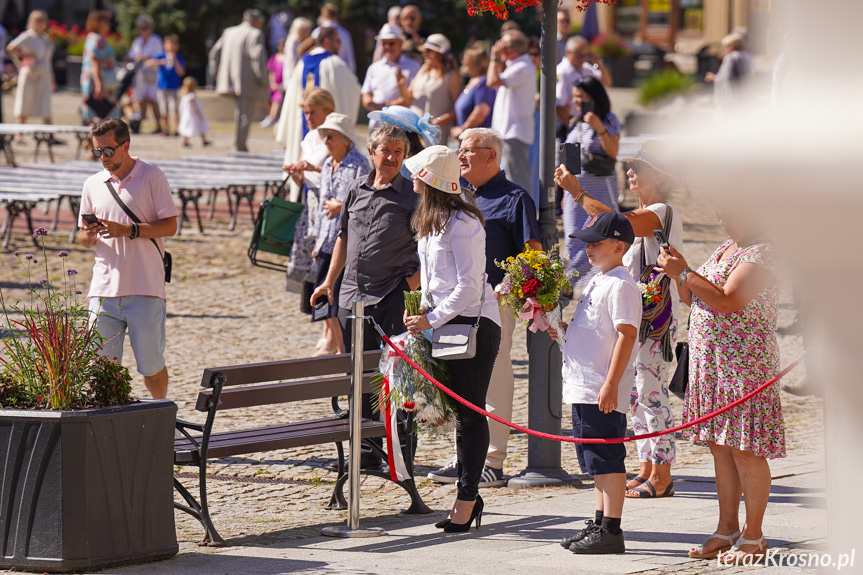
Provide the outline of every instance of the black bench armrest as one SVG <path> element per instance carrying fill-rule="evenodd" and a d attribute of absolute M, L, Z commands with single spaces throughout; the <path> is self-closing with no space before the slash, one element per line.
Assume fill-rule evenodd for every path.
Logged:
<path fill-rule="evenodd" d="M 191 429 L 197 431 L 203 432 L 204 428 L 204 424 L 201 424 L 189 422 L 183 420 L 177 419 L 176 422 L 176 429 L 182 433 L 185 429 Z"/>
<path fill-rule="evenodd" d="M 201 424 L 198 424 L 177 419 L 175 423 L 175 428 L 187 439 L 194 445 L 196 449 L 200 447 L 199 441 L 188 432 L 189 429 L 201 432 L 204 432 L 205 425 Z"/>

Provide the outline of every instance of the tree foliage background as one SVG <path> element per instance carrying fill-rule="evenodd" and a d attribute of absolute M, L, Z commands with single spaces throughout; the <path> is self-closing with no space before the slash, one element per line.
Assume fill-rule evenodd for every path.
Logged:
<path fill-rule="evenodd" d="M 116 12 L 119 30 L 125 39 L 135 37 L 134 19 L 141 14 L 149 14 L 155 19 L 157 33 L 161 35 L 178 34 L 181 42 L 181 51 L 192 73 L 201 74 L 206 64 L 206 55 L 209 48 L 218 38 L 225 27 L 239 24 L 244 9 L 257 8 L 268 17 L 282 10 L 289 10 L 296 16 L 304 16 L 315 22 L 320 12 L 322 0 L 290 0 L 279 2 L 271 0 L 250 0 L 244 3 L 233 0 L 113 0 L 112 4 Z M 498 37 L 502 22 L 489 13 L 474 17 L 467 15 L 466 0 L 419 0 L 412 3 L 418 6 L 423 16 L 422 27 L 430 32 L 441 32 L 449 38 L 455 52 L 459 53 L 471 39 L 493 40 Z M 374 36 L 386 20 L 386 12 L 393 5 L 410 3 L 403 0 L 331 0 L 341 9 L 341 24 L 352 33 L 356 53 L 358 74 L 362 76 L 369 63 L 374 44 Z M 511 13 L 511 19 L 516 21 L 529 36 L 539 36 L 540 28 L 537 9 L 529 8 L 520 13 Z"/>

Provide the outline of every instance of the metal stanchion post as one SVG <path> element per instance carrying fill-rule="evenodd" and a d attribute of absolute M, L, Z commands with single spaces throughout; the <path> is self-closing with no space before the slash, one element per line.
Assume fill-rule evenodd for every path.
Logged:
<path fill-rule="evenodd" d="M 326 527 L 321 530 L 324 535 L 342 537 L 373 537 L 387 534 L 384 530 L 376 527 L 364 529 L 360 529 L 359 523 L 360 513 L 360 467 L 361 445 L 362 401 L 362 387 L 364 340 L 364 304 L 359 298 L 352 301 L 352 344 L 351 351 L 352 359 L 351 390 L 349 420 L 350 431 L 349 438 L 349 510 L 347 526 L 338 526 Z"/>

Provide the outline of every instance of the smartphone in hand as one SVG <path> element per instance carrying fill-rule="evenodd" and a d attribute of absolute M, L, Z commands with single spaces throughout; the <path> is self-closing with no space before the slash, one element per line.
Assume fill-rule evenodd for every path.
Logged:
<path fill-rule="evenodd" d="M 578 143 L 564 143 L 559 145 L 559 154 L 562 161 L 570 173 L 575 174 L 581 174 L 581 145 Z"/>
<path fill-rule="evenodd" d="M 86 213 L 81 215 L 82 220 L 89 225 L 97 224 L 101 226 L 102 224 L 94 214 Z"/>
<path fill-rule="evenodd" d="M 668 248 L 669 244 L 667 238 L 662 230 L 653 230 L 653 234 L 655 238 L 661 247 Z"/>
<path fill-rule="evenodd" d="M 319 297 L 316 301 L 312 313 L 312 322 L 320 321 L 326 319 L 329 315 L 330 306 L 329 305 L 328 297 L 325 295 Z"/>
<path fill-rule="evenodd" d="M 580 103 L 579 107 L 581 112 L 583 118 L 586 114 L 594 111 L 594 101 L 584 101 L 584 100 Z"/>

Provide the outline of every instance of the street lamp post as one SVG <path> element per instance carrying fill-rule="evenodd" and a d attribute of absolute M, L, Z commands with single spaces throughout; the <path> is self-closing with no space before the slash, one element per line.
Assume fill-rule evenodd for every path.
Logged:
<path fill-rule="evenodd" d="M 556 24 L 557 12 L 557 0 L 542 0 L 540 111 L 540 125 L 539 160 L 540 164 L 539 223 L 542 246 L 545 251 L 558 242 L 556 221 L 554 214 L 555 188 L 553 182 L 555 155 L 555 101 L 557 50 Z M 561 368 L 562 358 L 559 348 L 546 333 L 532 333 L 528 331 L 527 341 L 529 357 L 529 428 L 559 435 L 561 431 L 562 381 Z M 561 466 L 561 443 L 528 436 L 528 464 L 526 469 L 508 481 L 510 487 L 536 487 L 572 484 L 580 484 L 579 480 L 565 472 Z"/>

